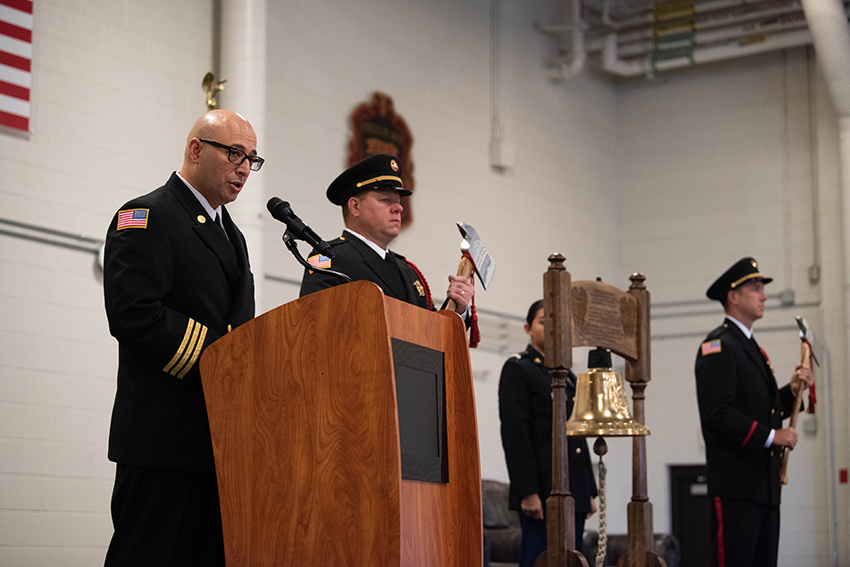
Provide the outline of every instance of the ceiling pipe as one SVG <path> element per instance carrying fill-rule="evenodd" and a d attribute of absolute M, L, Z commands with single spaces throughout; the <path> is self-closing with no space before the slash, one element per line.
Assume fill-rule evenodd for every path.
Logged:
<path fill-rule="evenodd" d="M 616 30 L 641 26 L 652 25 L 660 21 L 667 21 L 679 18 L 706 14 L 719 11 L 734 10 L 737 14 L 743 11 L 756 12 L 762 9 L 772 9 L 776 4 L 775 0 L 722 0 L 694 1 L 693 9 L 684 9 L 664 13 L 656 11 L 656 3 L 647 3 L 646 9 L 634 11 L 631 15 L 618 20 L 611 17 L 611 3 L 607 0 L 603 4 L 601 9 L 595 8 L 590 9 L 600 13 L 600 18 L 604 24 Z"/>
<path fill-rule="evenodd" d="M 625 58 L 638 57 L 651 52 L 655 49 L 660 51 L 682 47 L 691 46 L 698 48 L 734 42 L 738 43 L 745 42 L 747 38 L 797 29 L 806 28 L 805 18 L 802 11 L 792 17 L 780 19 L 775 18 L 762 22 L 751 23 L 714 30 L 696 31 L 691 34 L 683 33 L 676 36 L 660 36 L 656 41 L 648 40 L 624 43 L 618 34 L 617 51 L 618 57 Z M 603 41 L 595 41 L 587 46 L 587 53 L 593 53 L 603 50 Z"/>
<path fill-rule="evenodd" d="M 564 23 L 552 26 L 537 26 L 537 29 L 554 38 L 558 45 L 558 55 L 556 59 L 549 67 L 549 75 L 552 80 L 558 82 L 575 76 L 583 70 L 586 60 L 585 40 L 584 36 L 585 26 L 583 15 L 583 0 L 560 0 L 561 10 Z"/>
<path fill-rule="evenodd" d="M 712 30 L 719 30 L 737 26 L 757 25 L 757 23 L 769 21 L 785 21 L 793 18 L 795 13 L 803 20 L 802 5 L 798 0 L 785 5 L 779 4 L 762 10 L 746 13 L 730 12 L 719 14 L 713 19 L 696 18 L 664 23 L 657 26 L 653 25 L 618 34 L 619 39 L 621 44 L 635 41 L 645 40 L 685 31 L 690 31 L 708 33 Z"/>
<path fill-rule="evenodd" d="M 812 44 L 812 33 L 807 29 L 766 36 L 763 41 L 741 45 L 737 43 L 694 49 L 691 55 L 653 63 L 651 57 L 625 60 L 618 57 L 617 46 L 617 35 L 612 33 L 605 37 L 603 48 L 602 66 L 605 71 L 622 77 L 651 76 L 656 72 L 706 63 L 737 58 L 772 51 Z"/>
<path fill-rule="evenodd" d="M 850 32 L 843 2 L 839 0 L 803 0 L 803 6 L 810 29 L 813 35 L 815 51 L 825 76 L 829 91 L 838 114 L 842 117 L 850 117 L 850 58 Z"/>
<path fill-rule="evenodd" d="M 622 26 L 617 22 L 613 20 L 610 16 L 610 8 L 612 3 L 611 0 L 603 0 L 602 8 L 601 13 L 601 18 L 602 22 L 605 26 L 610 28 L 616 31 L 620 30 Z"/>
<path fill-rule="evenodd" d="M 812 34 L 816 55 L 822 69 L 833 104 L 839 117 L 839 147 L 841 176 L 843 245 L 844 253 L 844 289 L 848 289 L 850 282 L 850 64 L 850 26 L 845 16 L 844 3 L 840 0 L 803 0 L 803 8 Z M 838 558 L 837 539 L 837 516 L 833 505 L 830 529 L 833 565 L 837 565 Z M 844 301 L 844 321 L 845 337 L 850 336 L 850 294 L 845 292 Z M 834 502 L 836 491 L 834 466 L 830 466 L 829 480 L 830 492 Z M 830 446 L 830 463 L 834 463 L 834 448 Z"/>

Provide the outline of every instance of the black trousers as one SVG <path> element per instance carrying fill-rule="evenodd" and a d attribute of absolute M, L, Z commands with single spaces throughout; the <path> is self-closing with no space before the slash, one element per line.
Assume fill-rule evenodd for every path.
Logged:
<path fill-rule="evenodd" d="M 716 567 L 777 567 L 778 551 L 780 520 L 779 506 L 773 506 L 740 499 L 715 497 L 712 502 L 712 544 L 713 550 L 712 565 Z"/>
<path fill-rule="evenodd" d="M 181 567 L 186 566 L 225 567 L 220 507 L 215 474 L 207 474 L 153 469 L 117 464 L 115 482 L 112 499 L 112 519 L 115 530 L 107 552 L 105 567 L 131 567 L 136 566 Z"/>

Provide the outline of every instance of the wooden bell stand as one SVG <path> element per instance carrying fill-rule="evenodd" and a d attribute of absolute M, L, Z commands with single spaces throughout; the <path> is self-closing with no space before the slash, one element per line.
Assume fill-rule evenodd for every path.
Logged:
<path fill-rule="evenodd" d="M 552 492 L 546 503 L 548 550 L 537 559 L 534 567 L 588 567 L 586 559 L 575 548 L 575 502 L 569 490 L 569 478 L 566 427 L 566 379 L 572 364 L 572 348 L 583 346 L 604 347 L 626 359 L 626 377 L 633 391 L 633 419 L 645 425 L 644 391 L 650 379 L 650 323 L 649 314 L 650 296 L 644 285 L 645 277 L 636 273 L 631 276 L 631 285 L 627 292 L 599 281 L 571 281 L 570 273 L 564 267 L 564 256 L 556 253 L 549 257 L 550 265 L 544 276 L 545 350 L 544 356 L 553 379 L 553 447 Z M 653 551 L 653 515 L 647 489 L 645 437 L 633 437 L 633 495 L 628 507 L 628 550 L 617 563 L 617 567 L 666 567 L 664 560 Z"/>

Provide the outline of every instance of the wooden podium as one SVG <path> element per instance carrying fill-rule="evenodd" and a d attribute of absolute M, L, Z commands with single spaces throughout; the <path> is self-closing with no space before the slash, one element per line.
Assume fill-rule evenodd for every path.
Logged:
<path fill-rule="evenodd" d="M 482 524 L 480 466 L 471 368 L 463 321 L 452 312 L 430 312 L 384 296 L 376 284 L 360 281 L 317 292 L 270 311 L 231 332 L 206 349 L 200 365 L 211 429 L 220 497 L 227 566 L 404 567 L 472 567 L 482 565 Z M 431 475 L 432 480 L 407 480 L 420 474 Z"/>

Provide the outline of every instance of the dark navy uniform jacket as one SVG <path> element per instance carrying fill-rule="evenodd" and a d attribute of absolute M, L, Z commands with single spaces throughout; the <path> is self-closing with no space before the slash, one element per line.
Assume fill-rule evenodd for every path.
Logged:
<path fill-rule="evenodd" d="M 109 437 L 109 459 L 123 464 L 153 468 L 205 472 L 214 471 L 210 432 L 198 366 L 201 352 L 216 339 L 254 316 L 254 286 L 245 240 L 223 206 L 223 223 L 229 239 L 175 173 L 162 188 L 124 204 L 122 211 L 138 210 L 143 226 L 118 229 L 120 212 L 114 217 L 107 233 L 104 267 L 104 296 L 110 332 L 119 342 L 118 384 Z"/>
<path fill-rule="evenodd" d="M 697 354 L 695 367 L 698 403 L 703 434 L 705 440 L 709 497 L 732 497 L 773 505 L 780 504 L 780 450 L 776 447 L 764 448 L 771 429 L 780 429 L 784 418 L 789 415 L 793 404 L 793 396 L 789 384 L 779 390 L 768 359 L 753 339 L 748 339 L 733 321 L 727 318 L 723 325 L 709 333 Z"/>
<path fill-rule="evenodd" d="M 552 490 L 552 388 L 550 370 L 543 365 L 543 356 L 529 345 L 524 352 L 507 360 L 501 374 L 499 388 L 499 410 L 501 422 L 501 435 L 510 479 L 509 498 L 509 509 L 519 510 L 522 499 L 531 494 L 538 494 L 544 505 Z M 585 437 L 568 437 L 568 443 L 570 492 L 575 500 L 575 510 L 577 514 L 588 514 L 591 510 L 591 497 L 598 496 L 590 456 Z M 566 386 L 567 416 L 572 412 L 575 392 L 575 376 L 571 373 Z"/>
<path fill-rule="evenodd" d="M 348 275 L 352 281 L 367 280 L 379 285 L 386 296 L 428 309 L 427 289 L 414 270 L 408 265 L 403 256 L 389 251 L 394 256 L 401 275 L 401 279 L 390 264 L 358 237 L 344 230 L 342 237 L 329 242 L 337 256 L 330 260 L 330 269 Z M 319 270 L 305 270 L 300 291 L 301 297 L 311 293 L 345 283 L 342 279 Z M 310 259 L 319 253 L 314 250 L 311 254 Z"/>

